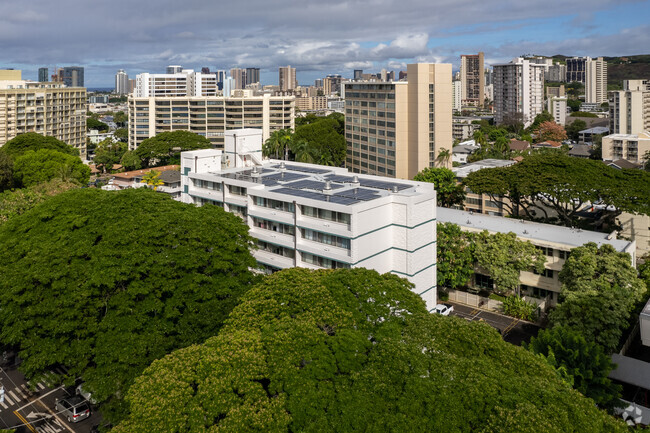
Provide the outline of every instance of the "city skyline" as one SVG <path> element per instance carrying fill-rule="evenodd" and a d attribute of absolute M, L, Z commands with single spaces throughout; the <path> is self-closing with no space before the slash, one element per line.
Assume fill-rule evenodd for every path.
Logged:
<path fill-rule="evenodd" d="M 650 1 L 579 1 L 568 4 L 557 1 L 536 1 L 514 4 L 492 1 L 480 2 L 470 1 L 430 3 L 418 0 L 405 3 L 392 0 L 377 0 L 371 3 L 331 2 L 327 5 L 308 1 L 298 5 L 286 1 L 258 4 L 256 0 L 230 5 L 227 10 L 217 4 L 194 0 L 180 10 L 167 0 L 151 3 L 128 3 L 118 0 L 108 3 L 93 4 L 64 0 L 55 4 L 37 0 L 27 5 L 6 3 L 0 6 L 0 40 L 4 46 L 0 67 L 22 69 L 26 78 L 37 80 L 38 67 L 77 65 L 85 67 L 87 87 L 113 87 L 116 70 L 123 69 L 131 76 L 143 72 L 160 73 L 171 63 L 198 70 L 206 66 L 213 70 L 237 67 L 260 67 L 261 84 L 277 84 L 278 67 L 289 64 L 297 69 L 299 84 L 308 84 L 333 72 L 351 78 L 354 68 L 375 72 L 384 68 L 397 71 L 405 69 L 407 62 L 446 62 L 458 69 L 461 55 L 484 51 L 486 65 L 502 62 L 523 54 L 608 56 L 644 54 L 645 47 L 650 46 L 650 27 L 644 20 L 650 13 Z"/>

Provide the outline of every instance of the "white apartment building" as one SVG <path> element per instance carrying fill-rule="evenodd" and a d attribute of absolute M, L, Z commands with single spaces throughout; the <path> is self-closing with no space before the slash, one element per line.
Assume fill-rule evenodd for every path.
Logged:
<path fill-rule="evenodd" d="M 494 98 L 495 120 L 499 125 L 512 119 L 516 119 L 523 122 L 526 127 L 530 125 L 538 114 L 542 113 L 544 106 L 544 75 L 545 65 L 533 63 L 527 59 L 517 58 L 508 63 L 494 65 Z"/>
<path fill-rule="evenodd" d="M 636 263 L 636 241 L 617 239 L 615 235 L 532 222 L 453 209 L 437 207 L 437 220 L 441 223 L 453 223 L 459 225 L 461 230 L 471 232 L 481 232 L 486 230 L 490 233 L 504 233 L 513 232 L 521 241 L 529 241 L 546 254 L 545 270 L 541 273 L 530 271 L 521 271 L 520 276 L 520 286 L 523 295 L 546 301 L 547 305 L 555 305 L 558 301 L 558 297 L 561 290 L 561 284 L 559 280 L 559 274 L 565 261 L 573 249 L 590 242 L 596 243 L 599 247 L 605 244 L 609 244 L 620 252 L 629 253 L 633 267 Z M 469 285 L 479 288 L 491 288 L 493 284 L 492 279 L 477 269 Z"/>
<path fill-rule="evenodd" d="M 620 91 L 613 91 L 609 92 L 610 98 L 609 102 L 610 110 L 610 131 L 614 134 L 638 134 L 646 131 L 650 131 L 650 80 L 624 80 L 624 90 Z"/>
<path fill-rule="evenodd" d="M 268 95 L 256 97 L 224 97 L 220 96 L 204 97 L 138 97 L 130 96 L 128 102 L 129 126 L 129 149 L 133 150 L 139 146 L 141 142 L 162 132 L 178 130 L 187 130 L 206 137 L 217 148 L 224 149 L 224 133 L 229 130 L 244 128 L 261 128 L 265 141 L 273 131 L 295 127 L 295 109 L 293 96 L 276 97 Z"/>
<path fill-rule="evenodd" d="M 136 87 L 134 93 L 135 97 L 176 97 L 199 96 L 217 96 L 218 92 L 217 80 L 216 73 L 206 74 L 189 69 L 183 69 L 182 71 L 173 73 L 159 74 L 142 73 L 137 75 L 136 80 Z"/>
<path fill-rule="evenodd" d="M 587 58 L 585 65 L 585 102 L 589 103 L 601 104 L 608 101 L 607 94 L 607 62 L 601 57 L 595 59 Z"/>
<path fill-rule="evenodd" d="M 86 116 L 87 98 L 86 89 L 82 87 L 66 87 L 63 83 L 55 82 L 36 82 L 21 80 L 21 70 L 0 70 L 0 146 L 20 134 L 33 132 L 46 136 L 52 136 L 79 150 L 80 156 L 82 160 L 86 159 Z"/>
<path fill-rule="evenodd" d="M 342 168 L 261 159 L 261 138 L 258 131 L 242 130 L 227 132 L 225 153 L 215 148 L 181 153 L 182 202 L 200 205 L 216 205 L 243 218 L 250 227 L 250 234 L 257 239 L 258 249 L 253 253 L 259 264 L 270 271 L 299 266 L 313 269 L 364 267 L 406 278 L 414 284 L 414 291 L 422 296 L 430 310 L 436 305 L 436 195 L 433 184 L 392 179 L 366 175 L 352 175 Z"/>
<path fill-rule="evenodd" d="M 460 112 L 462 108 L 462 81 L 458 80 L 452 82 L 452 108 L 454 112 Z"/>
<path fill-rule="evenodd" d="M 115 93 L 118 95 L 125 95 L 129 93 L 129 81 L 128 74 L 123 69 L 119 69 L 115 77 Z"/>

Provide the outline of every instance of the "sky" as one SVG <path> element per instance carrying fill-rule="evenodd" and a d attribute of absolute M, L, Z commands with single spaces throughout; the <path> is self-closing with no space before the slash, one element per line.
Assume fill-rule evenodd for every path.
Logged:
<path fill-rule="evenodd" d="M 114 87 L 114 76 L 118 69 L 125 69 L 131 78 L 142 72 L 161 73 L 171 64 L 193 69 L 208 67 L 213 70 L 235 67 L 260 67 L 262 84 L 278 84 L 278 66 L 291 65 L 297 69 L 298 83 L 306 85 L 333 72 L 350 78 L 354 68 L 377 73 L 383 68 L 398 71 L 409 63 L 422 62 L 452 63 L 455 71 L 459 67 L 460 55 L 484 51 L 487 64 L 501 63 L 524 54 L 586 56 L 618 56 L 650 53 L 650 1 L 604 0 L 519 0 L 515 1 L 475 0 L 331 0 L 327 1 L 249 0 L 138 0 L 33 0 L 22 2 L 3 0 L 0 4 L 0 68 L 23 69 L 23 79 L 37 79 L 37 68 L 47 66 L 51 75 L 55 66 L 85 66 L 85 87 Z"/>

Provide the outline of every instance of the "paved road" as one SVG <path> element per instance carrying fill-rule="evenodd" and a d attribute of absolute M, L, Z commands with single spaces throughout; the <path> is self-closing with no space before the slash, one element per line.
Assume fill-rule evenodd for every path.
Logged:
<path fill-rule="evenodd" d="M 100 423 L 100 416 L 94 413 L 87 419 L 74 424 L 68 423 L 65 418 L 55 411 L 54 407 L 56 398 L 61 399 L 74 393 L 74 388 L 68 390 L 62 386 L 50 388 L 48 379 L 46 378 L 32 387 L 20 372 L 14 367 L 0 368 L 0 383 L 5 389 L 4 399 L 0 404 L 0 429 L 15 428 L 18 433 L 89 433 L 93 425 Z M 49 372 L 49 377 L 53 377 L 63 370 Z"/>
<path fill-rule="evenodd" d="M 532 336 L 536 336 L 540 328 L 532 323 L 484 310 L 479 309 L 449 301 L 444 303 L 453 305 L 454 309 L 453 315 L 474 321 L 482 321 L 495 328 L 500 332 L 504 340 L 516 345 L 520 345 L 524 341 L 529 342 Z"/>

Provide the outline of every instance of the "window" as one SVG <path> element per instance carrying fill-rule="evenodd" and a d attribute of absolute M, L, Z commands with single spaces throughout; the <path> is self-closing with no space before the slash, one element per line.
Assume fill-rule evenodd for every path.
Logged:
<path fill-rule="evenodd" d="M 541 275 L 541 276 L 549 278 L 553 278 L 554 276 L 554 271 L 549 269 L 545 269 L 540 273 L 539 271 L 538 273 L 536 269 L 533 269 L 533 273 L 537 275 Z"/>
<path fill-rule="evenodd" d="M 264 207 L 268 208 L 282 211 L 287 212 L 294 212 L 294 207 L 293 203 L 285 202 L 261 197 L 253 196 L 253 201 L 256 206 Z"/>
<path fill-rule="evenodd" d="M 273 254 L 279 255 L 284 257 L 293 258 L 295 257 L 295 250 L 269 243 L 264 241 L 258 240 L 258 246 L 259 250 L 269 252 Z"/>
<path fill-rule="evenodd" d="M 476 273 L 475 276 L 475 286 L 480 288 L 487 289 L 492 289 L 494 285 L 494 282 L 492 278 L 488 276 Z"/>
<path fill-rule="evenodd" d="M 309 229 L 302 229 L 302 238 L 312 241 L 347 249 L 350 250 L 350 241 L 348 238 L 344 238 L 329 234 Z"/>
<path fill-rule="evenodd" d="M 568 259 L 569 255 L 570 255 L 570 251 L 567 251 L 559 250 L 559 258 L 564 260 Z"/>
<path fill-rule="evenodd" d="M 349 214 L 332 211 L 303 205 L 301 208 L 302 213 L 304 216 L 322 219 L 340 223 L 349 224 L 350 222 L 350 216 Z"/>
<path fill-rule="evenodd" d="M 246 188 L 233 185 L 231 185 L 229 186 L 230 192 L 231 194 L 236 195 L 242 196 L 246 196 L 247 192 L 247 190 Z"/>
<path fill-rule="evenodd" d="M 276 232 L 291 235 L 295 235 L 294 226 L 255 217 L 253 217 L 253 223 L 254 227 L 257 227 L 262 229 Z"/>
<path fill-rule="evenodd" d="M 542 247 L 537 247 L 545 256 L 549 257 L 553 257 L 553 250 L 552 248 Z"/>
<path fill-rule="evenodd" d="M 351 265 L 344 263 L 312 254 L 303 252 L 302 257 L 303 262 L 325 268 L 332 269 L 344 268 L 349 269 Z"/>

